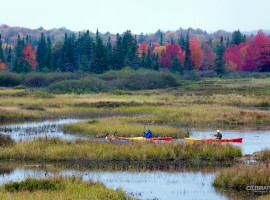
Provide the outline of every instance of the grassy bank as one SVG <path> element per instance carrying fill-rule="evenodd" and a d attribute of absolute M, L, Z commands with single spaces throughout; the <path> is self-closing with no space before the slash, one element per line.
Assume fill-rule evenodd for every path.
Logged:
<path fill-rule="evenodd" d="M 170 136 L 176 138 L 183 138 L 189 135 L 188 130 L 183 129 L 179 129 L 167 126 L 149 125 L 145 125 L 132 122 L 138 118 L 134 117 L 113 117 L 109 118 L 99 119 L 94 119 L 86 121 L 73 124 L 68 124 L 64 125 L 64 131 L 72 133 L 81 133 L 94 136 L 103 135 L 107 133 L 113 134 L 116 131 L 118 136 L 143 136 L 143 132 L 147 131 L 148 129 L 152 130 L 154 137 L 166 136 Z"/>
<path fill-rule="evenodd" d="M 106 188 L 103 184 L 91 182 L 92 181 L 85 182 L 81 180 L 73 178 L 59 178 L 49 179 L 28 179 L 24 181 L 20 182 L 7 183 L 0 188 L 0 195 L 2 200 L 7 199 L 22 200 L 26 199 L 30 200 L 43 199 L 41 200 L 60 199 L 86 199 L 101 200 L 106 199 L 121 200 L 132 199 L 127 197 L 123 191 L 119 190 L 114 191 L 114 190 Z"/>
<path fill-rule="evenodd" d="M 251 185 L 262 186 L 269 186 L 270 184 L 270 164 L 268 163 L 259 163 L 261 164 L 251 165 L 238 165 L 221 171 L 215 178 L 214 183 L 213 183 L 215 187 L 218 187 L 226 189 L 231 189 L 239 191 L 247 191 L 247 186 L 253 186 Z"/>
<path fill-rule="evenodd" d="M 0 147 L 0 159 L 11 159 L 23 161 L 31 160 L 34 161 L 77 161 L 81 160 L 86 162 L 113 161 L 151 161 L 174 160 L 180 160 L 191 159 L 200 160 L 231 161 L 233 158 L 242 156 L 240 148 L 229 144 L 225 145 L 220 144 L 198 143 L 191 144 L 175 142 L 160 143 L 146 142 L 136 142 L 118 143 L 114 142 L 102 143 L 86 141 L 69 142 L 56 139 L 41 140 L 40 139 L 28 142 L 19 142 L 11 147 Z"/>
<path fill-rule="evenodd" d="M 105 93 L 83 94 L 53 94 L 45 88 L 41 89 L 32 88 L 23 89 L 23 87 L 11 88 L 0 88 L 0 123 L 19 121 L 27 121 L 40 119 L 74 117 L 85 117 L 96 114 L 111 115 L 149 115 L 136 120 L 139 122 L 150 124 L 158 124 L 163 123 L 167 124 L 196 125 L 200 124 L 209 125 L 213 124 L 220 125 L 270 125 L 270 100 L 269 95 L 270 79 L 218 79 L 205 79 L 196 82 L 192 81 L 182 81 L 178 87 L 162 89 L 127 91 L 119 89 Z M 106 78 L 110 75 L 104 75 Z"/>

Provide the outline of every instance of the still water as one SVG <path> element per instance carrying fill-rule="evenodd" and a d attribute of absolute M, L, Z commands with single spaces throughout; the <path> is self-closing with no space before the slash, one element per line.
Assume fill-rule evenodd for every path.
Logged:
<path fill-rule="evenodd" d="M 57 170 L 31 169 L 20 166 L 15 168 L 10 171 L 0 173 L 0 183 L 5 183 L 11 181 L 20 181 L 29 177 L 36 178 L 42 178 L 56 176 L 73 176 L 80 177 L 85 181 L 89 180 L 100 181 L 110 188 L 115 189 L 120 188 L 129 195 L 139 199 L 158 199 L 162 200 L 191 199 L 198 200 L 204 197 L 210 200 L 213 199 L 228 199 L 226 196 L 220 193 L 216 192 L 212 184 L 214 178 L 215 170 L 205 171 L 202 169 L 180 169 L 180 171 L 167 172 L 161 171 L 144 171 L 140 172 L 118 171 L 91 171 L 83 170 L 85 171 L 75 170 Z"/>

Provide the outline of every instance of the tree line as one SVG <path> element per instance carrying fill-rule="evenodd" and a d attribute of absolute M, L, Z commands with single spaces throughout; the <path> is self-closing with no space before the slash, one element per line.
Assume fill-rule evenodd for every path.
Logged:
<path fill-rule="evenodd" d="M 173 38 L 169 41 L 164 42 L 163 32 L 160 32 L 158 42 L 147 42 L 132 34 L 129 30 L 121 34 L 117 34 L 115 39 L 112 42 L 110 36 L 106 41 L 101 39 L 100 34 L 97 29 L 95 38 L 91 37 L 89 31 L 84 33 L 80 33 L 78 37 L 72 34 L 65 34 L 64 41 L 58 41 L 52 44 L 50 37 L 46 37 L 42 32 L 37 44 L 31 41 L 31 36 L 22 37 L 18 36 L 16 46 L 2 44 L 2 39 L 0 34 L 0 71 L 9 71 L 18 73 L 34 71 L 41 72 L 75 72 L 79 71 L 88 73 L 99 74 L 111 70 L 120 70 L 127 66 L 136 69 L 142 68 L 156 70 L 165 69 L 175 73 L 183 74 L 189 71 L 212 71 L 219 75 L 232 71 L 270 71 L 270 38 L 260 30 L 256 36 L 245 36 L 238 30 L 233 32 L 231 38 L 221 36 L 219 40 L 210 40 L 203 42 L 191 33 L 184 34 L 180 34 L 178 39 Z"/>

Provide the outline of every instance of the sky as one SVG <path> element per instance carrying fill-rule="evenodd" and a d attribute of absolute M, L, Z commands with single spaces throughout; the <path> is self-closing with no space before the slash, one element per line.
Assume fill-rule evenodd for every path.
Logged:
<path fill-rule="evenodd" d="M 261 29 L 266 30 L 270 30 L 270 0 L 135 0 L 75 0 L 23 0 L 1 0 L 0 5 L 1 9 L 0 14 L 0 24 L 6 24 L 12 26 L 16 26 L 32 28 L 37 28 L 42 27 L 46 29 L 65 27 L 73 31 L 89 30 L 95 32 L 98 28 L 101 33 L 109 32 L 112 33 L 121 33 L 127 30 L 137 34 L 144 33 L 154 33 L 159 29 L 165 31 L 169 30 L 174 31 L 180 28 L 186 29 L 190 27 L 195 28 L 200 28 L 209 32 L 213 32 L 219 30 L 233 31 L 239 29 L 242 31 L 252 31 Z"/>

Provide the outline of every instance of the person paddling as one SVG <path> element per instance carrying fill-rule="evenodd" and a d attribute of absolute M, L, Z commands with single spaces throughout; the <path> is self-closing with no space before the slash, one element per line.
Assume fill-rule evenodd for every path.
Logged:
<path fill-rule="evenodd" d="M 220 131 L 218 129 L 217 132 L 214 136 L 216 136 L 216 139 L 222 139 L 222 135 Z"/>

